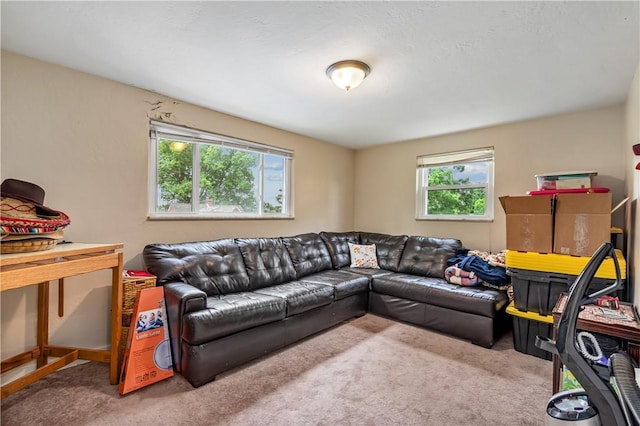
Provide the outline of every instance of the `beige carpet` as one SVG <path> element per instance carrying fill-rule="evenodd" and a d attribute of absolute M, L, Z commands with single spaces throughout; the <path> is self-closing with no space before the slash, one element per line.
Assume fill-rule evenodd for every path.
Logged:
<path fill-rule="evenodd" d="M 124 396 L 119 395 L 116 387 L 108 384 L 108 365 L 93 362 L 60 371 L 1 401 L 1 425 L 281 425 L 543 425 L 546 402 L 551 395 L 552 363 L 514 351 L 510 334 L 506 335 L 490 350 L 450 337 L 369 314 L 309 338 L 295 345 L 220 376 L 213 382 L 195 389 L 179 375 Z"/>

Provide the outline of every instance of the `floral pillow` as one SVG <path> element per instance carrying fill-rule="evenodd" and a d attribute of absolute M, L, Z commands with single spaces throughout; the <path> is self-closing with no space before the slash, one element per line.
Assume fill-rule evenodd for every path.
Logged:
<path fill-rule="evenodd" d="M 376 244 L 366 245 L 360 245 L 348 243 L 350 252 L 351 262 L 351 268 L 367 268 L 380 269 L 377 259 L 376 252 Z"/>

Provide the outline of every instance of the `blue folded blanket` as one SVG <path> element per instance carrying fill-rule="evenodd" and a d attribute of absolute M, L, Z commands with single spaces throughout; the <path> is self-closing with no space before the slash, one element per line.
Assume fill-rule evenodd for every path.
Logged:
<path fill-rule="evenodd" d="M 502 267 L 492 266 L 487 262 L 481 258 L 474 255 L 470 255 L 465 257 L 458 262 L 457 266 L 466 271 L 473 272 L 482 280 L 494 285 L 501 286 L 508 284 L 510 282 L 510 278 L 506 273 L 506 269 Z"/>

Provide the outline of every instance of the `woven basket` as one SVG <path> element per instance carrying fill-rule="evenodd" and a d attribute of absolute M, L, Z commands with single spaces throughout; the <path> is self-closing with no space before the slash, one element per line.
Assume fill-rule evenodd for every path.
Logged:
<path fill-rule="evenodd" d="M 122 362 L 126 348 L 128 334 L 131 323 L 134 308 L 137 295 L 144 289 L 155 287 L 156 283 L 156 277 L 122 277 L 123 287 L 122 315 L 121 319 L 122 325 L 121 342 L 119 354 L 119 362 Z"/>
<path fill-rule="evenodd" d="M 24 253 L 42 251 L 50 249 L 56 246 L 58 240 L 46 238 L 33 238 L 35 239 L 20 240 L 0 242 L 0 253 L 5 254 Z"/>
<path fill-rule="evenodd" d="M 123 292 L 122 315 L 122 327 L 129 327 L 131 323 L 134 308 L 137 295 L 144 289 L 155 287 L 156 281 L 156 277 L 123 277 Z"/>

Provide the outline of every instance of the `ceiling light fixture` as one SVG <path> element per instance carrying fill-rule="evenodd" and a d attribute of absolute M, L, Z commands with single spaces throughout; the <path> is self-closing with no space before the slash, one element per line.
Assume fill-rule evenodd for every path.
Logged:
<path fill-rule="evenodd" d="M 371 69 L 368 65 L 360 61 L 354 60 L 343 60 L 335 63 L 329 66 L 326 71 L 327 76 L 333 81 L 336 86 L 347 91 L 360 85 L 366 76 L 370 73 Z"/>

